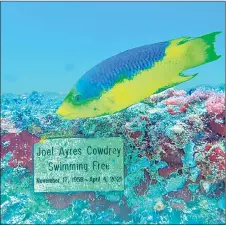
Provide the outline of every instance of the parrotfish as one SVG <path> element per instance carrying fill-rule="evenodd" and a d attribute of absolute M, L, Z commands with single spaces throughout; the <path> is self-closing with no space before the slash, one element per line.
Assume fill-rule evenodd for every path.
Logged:
<path fill-rule="evenodd" d="M 216 35 L 221 32 L 214 32 L 198 37 L 183 37 L 167 41 L 134 48 L 120 53 L 101 62 L 85 73 L 77 82 L 70 91 L 57 111 L 57 113 L 64 119 L 85 118 L 113 114 L 141 101 L 153 94 L 161 92 L 169 88 L 194 78 L 197 74 L 189 75 L 185 75 L 184 71 L 218 59 L 221 56 L 216 54 L 214 46 Z"/>

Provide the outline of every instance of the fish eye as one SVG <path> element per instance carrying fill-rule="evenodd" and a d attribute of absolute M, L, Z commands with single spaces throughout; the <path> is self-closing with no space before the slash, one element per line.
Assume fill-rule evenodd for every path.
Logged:
<path fill-rule="evenodd" d="M 81 95 L 75 95 L 73 100 L 77 102 L 81 100 Z"/>

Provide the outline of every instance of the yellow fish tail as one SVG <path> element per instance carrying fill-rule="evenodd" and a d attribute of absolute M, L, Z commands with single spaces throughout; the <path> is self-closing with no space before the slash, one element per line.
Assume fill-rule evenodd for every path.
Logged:
<path fill-rule="evenodd" d="M 216 37 L 220 32 L 214 32 L 207 34 L 200 37 L 192 38 L 192 39 L 187 37 L 173 40 L 171 46 L 169 46 L 169 51 L 168 51 L 170 55 L 178 58 L 178 62 L 180 62 L 182 71 L 199 66 L 206 63 L 214 61 L 221 57 L 221 56 L 216 54 L 214 46 L 215 41 Z"/>

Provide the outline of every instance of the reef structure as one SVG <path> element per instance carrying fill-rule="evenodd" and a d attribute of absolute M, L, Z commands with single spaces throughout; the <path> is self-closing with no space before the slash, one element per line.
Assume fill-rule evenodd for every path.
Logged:
<path fill-rule="evenodd" d="M 1 204 L 2 212 L 1 219 L 4 224 L 13 224 L 39 223 L 46 224 L 53 223 L 72 224 L 117 223 L 138 224 L 165 224 L 225 224 L 225 140 L 225 93 L 222 87 L 198 87 L 191 90 L 180 90 L 170 89 L 152 96 L 139 103 L 111 116 L 105 116 L 88 119 L 62 120 L 54 113 L 63 101 L 63 94 L 33 92 L 29 94 L 20 95 L 6 94 L 2 96 L 1 135 L 1 177 L 2 187 Z M 104 137 L 121 136 L 125 141 L 125 188 L 124 192 L 80 192 L 65 194 L 51 194 L 33 193 L 32 146 L 47 134 L 54 137 Z"/>

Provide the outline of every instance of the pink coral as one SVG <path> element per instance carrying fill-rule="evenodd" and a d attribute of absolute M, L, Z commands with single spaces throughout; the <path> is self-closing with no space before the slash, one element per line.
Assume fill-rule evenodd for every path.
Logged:
<path fill-rule="evenodd" d="M 172 97 L 166 100 L 165 103 L 165 104 L 170 105 L 184 105 L 187 101 L 187 99 L 186 98 L 181 96 L 182 97 Z"/>
<path fill-rule="evenodd" d="M 220 135 L 225 136 L 225 126 L 224 122 L 225 116 L 225 96 L 222 94 L 215 94 L 213 95 L 207 99 L 206 104 L 207 113 L 208 113 L 210 117 L 210 121 L 209 126 L 211 130 L 215 133 Z"/>
<path fill-rule="evenodd" d="M 177 96 L 185 96 L 186 95 L 186 91 L 182 90 L 175 90 L 174 95 Z"/>
<path fill-rule="evenodd" d="M 154 103 L 154 102 L 156 103 L 162 101 L 162 100 L 173 96 L 175 92 L 176 91 L 172 88 L 171 88 L 169 89 L 168 89 L 160 93 L 154 94 L 149 97 L 149 101 Z"/>
<path fill-rule="evenodd" d="M 222 93 L 221 95 L 213 95 L 207 99 L 206 104 L 208 114 L 213 115 L 219 115 L 224 113 L 225 109 L 225 97 Z"/>
<path fill-rule="evenodd" d="M 215 163 L 217 166 L 219 171 L 220 170 L 225 171 L 225 157 L 226 155 L 224 151 L 219 147 L 215 147 L 209 156 L 209 160 L 213 163 Z"/>
<path fill-rule="evenodd" d="M 188 98 L 188 102 L 190 103 L 195 102 L 202 100 L 206 100 L 211 94 L 212 96 L 214 92 L 210 91 L 207 91 L 203 92 L 202 90 L 198 89 L 196 91 L 191 94 Z"/>

